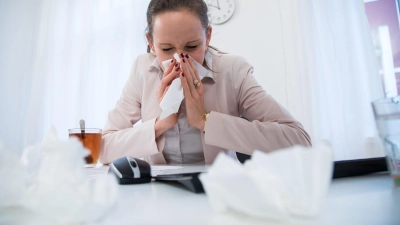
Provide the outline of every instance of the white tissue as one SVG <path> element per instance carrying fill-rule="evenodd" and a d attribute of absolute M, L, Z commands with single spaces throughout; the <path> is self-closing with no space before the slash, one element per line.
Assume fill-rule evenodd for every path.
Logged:
<path fill-rule="evenodd" d="M 22 204 L 23 199 L 25 191 L 25 188 L 23 180 L 24 171 L 22 165 L 19 161 L 18 157 L 9 150 L 5 149 L 3 144 L 0 140 L 0 213 L 2 208 L 12 207 L 17 206 Z"/>
<path fill-rule="evenodd" d="M 169 66 L 171 64 L 171 60 L 173 59 L 169 59 L 167 60 L 166 60 L 161 63 L 164 70 L 166 70 Z M 176 52 L 173 56 L 178 63 L 182 62 L 181 61 L 179 56 Z M 182 68 L 181 66 L 180 68 Z"/>
<path fill-rule="evenodd" d="M 160 103 L 160 106 L 162 110 L 160 117 L 161 120 L 165 118 L 174 113 L 177 113 L 179 110 L 179 108 L 184 97 L 183 91 L 180 79 L 174 79 L 169 88 L 167 92 Z"/>
<path fill-rule="evenodd" d="M 78 139 L 73 138 L 66 141 L 62 141 L 57 138 L 56 130 L 53 127 L 41 143 L 24 149 L 21 159 L 22 164 L 21 169 L 26 170 L 19 176 L 13 178 L 20 181 L 18 188 L 23 190 L 18 194 L 23 197 L 23 202 L 19 201 L 21 209 L 28 210 L 34 215 L 38 215 L 46 221 L 52 221 L 51 224 L 79 224 L 96 221 L 102 218 L 116 201 L 117 193 L 117 184 L 115 178 L 111 176 L 106 176 L 92 180 L 87 179 L 84 157 L 88 155 L 88 150 L 85 149 Z M 10 199 L 18 199 L 10 196 Z"/>
<path fill-rule="evenodd" d="M 160 117 L 161 120 L 165 118 L 174 113 L 178 113 L 180 105 L 184 97 L 183 91 L 180 79 L 174 79 L 171 84 L 167 92 L 160 103 L 160 106 L 162 110 Z M 164 69 L 168 68 L 171 62 L 171 58 L 162 62 L 162 67 L 163 65 Z M 177 62 L 180 62 L 180 58 L 178 54 L 176 53 L 175 52 L 174 57 Z"/>
<path fill-rule="evenodd" d="M 250 216 L 266 219 L 277 220 L 287 220 L 293 217 L 297 217 L 304 218 L 317 216 L 325 199 L 330 183 L 332 175 L 333 159 L 332 152 L 329 146 L 322 144 L 317 147 L 311 148 L 306 148 L 298 146 L 269 153 L 258 151 L 253 152 L 252 158 L 242 165 L 222 153 L 218 155 L 214 163 L 210 168 L 207 173 L 200 175 L 200 179 L 204 187 L 212 207 L 217 211 L 238 211 Z"/>
<path fill-rule="evenodd" d="M 178 113 L 181 103 L 184 98 L 183 90 L 182 86 L 181 81 L 178 77 L 172 81 L 172 82 L 167 92 L 160 103 L 160 106 L 162 110 L 160 117 L 161 120 L 169 116 L 174 113 Z M 194 60 L 194 63 L 196 67 L 199 74 L 200 79 L 203 79 L 208 72 L 203 66 Z M 163 65 L 164 69 L 168 68 L 171 62 L 171 58 L 162 62 L 162 67 Z M 178 54 L 176 53 L 173 55 L 177 62 L 180 62 L 180 58 Z"/>
<path fill-rule="evenodd" d="M 175 54 L 173 55 L 177 62 L 180 62 L 181 61 L 179 55 L 177 53 L 173 53 Z"/>

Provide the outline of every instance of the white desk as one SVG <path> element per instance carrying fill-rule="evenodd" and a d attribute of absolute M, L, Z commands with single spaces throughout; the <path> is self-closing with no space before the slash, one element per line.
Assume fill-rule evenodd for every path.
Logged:
<path fill-rule="evenodd" d="M 245 215 L 229 213 L 223 214 L 214 212 L 208 202 L 206 194 L 195 194 L 184 188 L 178 184 L 173 184 L 158 182 L 152 182 L 147 184 L 131 185 L 123 185 L 119 186 L 119 199 L 115 207 L 103 220 L 95 224 L 133 224 L 137 225 L 146 224 L 216 224 L 227 224 L 231 225 L 240 224 L 284 224 L 271 221 L 264 221 L 246 217 Z M 400 188 L 395 189 L 391 179 L 387 173 L 381 173 L 372 175 L 349 178 L 336 179 L 332 182 L 326 202 L 319 217 L 309 220 L 293 221 L 293 224 L 311 224 L 320 225 L 324 224 L 345 225 L 365 224 L 392 225 L 400 225 Z"/>

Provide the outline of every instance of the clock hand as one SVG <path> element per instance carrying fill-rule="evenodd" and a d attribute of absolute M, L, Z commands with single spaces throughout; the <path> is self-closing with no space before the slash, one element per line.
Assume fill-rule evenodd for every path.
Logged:
<path fill-rule="evenodd" d="M 220 11 L 219 0 L 217 0 L 217 6 Z"/>
<path fill-rule="evenodd" d="M 218 9 L 220 8 L 211 4 L 208 4 L 209 7 L 213 7 Z"/>

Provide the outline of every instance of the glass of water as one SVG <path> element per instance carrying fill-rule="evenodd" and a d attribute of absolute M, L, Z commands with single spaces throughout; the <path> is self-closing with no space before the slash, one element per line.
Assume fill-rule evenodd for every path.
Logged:
<path fill-rule="evenodd" d="M 396 187 L 400 187 L 400 95 L 395 97 L 382 99 L 372 102 L 373 109 L 376 123 L 378 129 L 379 135 L 383 143 L 386 153 L 387 165 Z"/>

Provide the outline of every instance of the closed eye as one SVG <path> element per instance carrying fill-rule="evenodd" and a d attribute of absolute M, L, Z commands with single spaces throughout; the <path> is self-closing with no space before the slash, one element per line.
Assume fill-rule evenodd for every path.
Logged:
<path fill-rule="evenodd" d="M 195 46 L 188 46 L 185 48 L 190 49 L 192 50 L 197 48 L 199 46 L 197 45 Z"/>
<path fill-rule="evenodd" d="M 167 52 L 172 50 L 174 48 L 166 48 L 161 50 L 165 51 L 163 52 Z"/>

